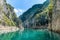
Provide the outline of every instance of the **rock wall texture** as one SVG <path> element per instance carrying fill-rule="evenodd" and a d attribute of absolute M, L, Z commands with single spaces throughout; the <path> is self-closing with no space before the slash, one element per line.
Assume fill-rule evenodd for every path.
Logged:
<path fill-rule="evenodd" d="M 14 7 L 13 7 L 9 4 L 6 3 L 6 0 L 0 0 L 0 25 L 3 25 L 1 24 L 6 25 L 4 24 L 9 25 L 10 25 L 14 24 L 15 26 L 15 24 L 12 19 L 15 19 L 13 18 L 15 14 L 14 9 Z"/>
<path fill-rule="evenodd" d="M 54 8 L 52 16 L 52 26 L 50 26 L 53 31 L 60 32 L 60 0 L 56 0 L 54 1 L 55 3 Z"/>

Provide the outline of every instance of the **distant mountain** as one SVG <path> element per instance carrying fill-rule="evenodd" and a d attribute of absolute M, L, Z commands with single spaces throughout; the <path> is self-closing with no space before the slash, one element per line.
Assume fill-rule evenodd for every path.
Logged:
<path fill-rule="evenodd" d="M 22 21 L 23 22 L 23 25 L 24 27 L 32 27 L 33 25 L 35 25 L 35 22 L 36 24 L 41 24 L 41 25 L 44 25 L 43 22 L 48 22 L 47 19 L 45 20 L 46 15 L 45 15 L 46 13 L 45 14 L 41 15 L 41 12 L 44 12 L 44 11 L 48 6 L 50 1 L 49 0 L 45 1 L 43 4 L 35 4 L 35 5 L 33 5 L 32 7 L 28 9 L 27 11 L 23 13 L 21 16 L 19 17 Z M 38 16 L 35 15 L 41 15 L 41 16 L 38 17 Z M 36 22 L 38 20 L 38 22 Z M 37 23 L 40 22 L 40 23 Z M 45 20 L 45 21 L 44 20 Z M 35 26 L 34 27 L 35 27 Z"/>
<path fill-rule="evenodd" d="M 49 2 L 49 0 L 48 0 L 42 4 L 36 4 L 34 5 L 25 12 L 19 17 L 23 22 L 28 19 L 34 15 L 36 15 L 34 14 L 38 11 L 42 12 L 44 10 L 40 10 L 46 8 L 48 6 Z"/>

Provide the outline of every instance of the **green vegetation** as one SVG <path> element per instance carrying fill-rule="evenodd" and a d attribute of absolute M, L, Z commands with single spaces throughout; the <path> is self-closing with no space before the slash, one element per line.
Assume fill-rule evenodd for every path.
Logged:
<path fill-rule="evenodd" d="M 2 23 L 6 24 L 6 25 L 9 25 L 9 26 L 19 26 L 22 22 L 28 21 L 29 23 L 32 22 L 34 18 L 34 21 L 37 21 L 38 20 L 37 24 L 40 21 L 41 22 L 42 20 L 45 22 L 44 20 L 49 21 L 49 16 L 51 16 L 50 13 L 52 14 L 53 4 L 52 3 L 54 2 L 52 0 L 50 0 L 50 3 L 49 0 L 46 1 L 46 2 L 44 2 L 44 4 L 37 4 L 32 6 L 32 8 L 28 9 L 26 12 L 23 13 L 23 15 L 20 16 L 18 19 L 14 11 L 14 7 L 11 6 L 10 4 L 7 4 L 7 3 L 5 4 L 6 5 L 7 13 L 3 11 L 1 12 L 4 13 L 3 19 L 4 21 Z M 2 7 L 0 7 L 0 9 L 2 9 Z M 20 20 L 20 19 L 22 19 Z M 43 19 L 45 19 L 43 20 Z M 5 0 L 6 1 L 6 0 Z M 20 18 L 20 19 L 19 19 Z M 22 20 L 22 21 L 21 21 Z"/>
<path fill-rule="evenodd" d="M 14 11 L 14 7 L 13 7 L 9 4 L 7 4 L 7 9 L 9 10 L 7 14 L 7 17 L 12 20 L 15 24 L 15 26 L 19 26 L 19 25 L 21 22 L 19 18 L 17 16 Z"/>
<path fill-rule="evenodd" d="M 12 18 L 12 19 L 16 24 L 16 26 L 20 26 L 18 25 L 22 23 L 20 19 L 18 18 L 17 17 L 15 13 L 13 13 Z"/>
<path fill-rule="evenodd" d="M 12 7 L 11 5 L 6 3 L 6 0 L 4 0 L 4 4 L 0 6 L 0 12 L 2 13 L 0 14 L 2 18 L 0 18 L 1 20 L 0 20 L 0 24 L 2 24 L 2 25 L 6 25 L 6 26 L 19 26 L 20 23 L 21 23 L 20 19 L 17 17 L 17 15 L 15 14 L 15 12 L 14 12 L 14 7 Z M 5 6 L 4 6 L 5 5 Z M 4 8 L 5 8 L 5 9 Z M 5 11 L 4 11 L 5 10 Z"/>
<path fill-rule="evenodd" d="M 26 12 L 23 13 L 23 15 L 20 16 L 20 18 L 22 20 L 24 26 L 27 26 L 27 23 L 29 27 L 30 25 L 36 25 L 37 24 L 45 25 L 48 24 L 49 22 L 51 22 L 52 19 L 52 10 L 53 10 L 53 7 L 54 5 L 53 5 L 53 0 L 47 0 L 46 2 L 44 2 L 44 4 L 36 4 L 32 6 L 32 8 L 29 9 Z M 34 22 L 33 21 L 34 21 Z M 33 22 L 33 23 L 32 22 Z"/>
<path fill-rule="evenodd" d="M 10 10 L 12 12 L 14 10 L 14 6 L 13 8 L 10 4 L 6 4 L 8 10 Z"/>
<path fill-rule="evenodd" d="M 0 23 L 1 25 L 1 20 Z"/>
<path fill-rule="evenodd" d="M 3 17 L 4 22 L 2 22 L 6 24 L 5 25 L 11 26 L 15 26 L 16 25 L 15 22 L 11 21 L 13 20 L 8 19 L 8 18 L 5 14 Z"/>

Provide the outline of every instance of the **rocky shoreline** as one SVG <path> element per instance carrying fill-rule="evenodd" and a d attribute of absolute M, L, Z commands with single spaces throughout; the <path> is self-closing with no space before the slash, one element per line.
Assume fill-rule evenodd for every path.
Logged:
<path fill-rule="evenodd" d="M 53 32 L 58 33 L 60 34 L 60 29 L 56 30 L 51 29 L 47 29 Z"/>
<path fill-rule="evenodd" d="M 11 32 L 14 32 L 19 30 L 19 28 L 14 26 L 9 27 L 11 26 L 0 26 L 0 34 Z"/>

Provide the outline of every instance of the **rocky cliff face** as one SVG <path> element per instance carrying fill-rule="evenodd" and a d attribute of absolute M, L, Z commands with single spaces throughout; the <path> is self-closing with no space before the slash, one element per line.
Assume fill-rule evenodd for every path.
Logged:
<path fill-rule="evenodd" d="M 14 13 L 14 8 L 9 4 L 6 3 L 6 0 L 0 0 L 0 25 L 10 25 L 8 26 L 12 25 L 12 26 L 16 24 L 16 21 L 15 23 L 13 19 L 17 18 L 15 12 Z"/>
<path fill-rule="evenodd" d="M 60 0 L 55 0 L 56 4 L 55 2 L 55 6 L 52 19 L 52 30 L 59 32 L 58 31 L 60 32 Z"/>
<path fill-rule="evenodd" d="M 4 11 L 5 13 L 5 8 L 6 10 L 5 5 L 6 4 L 4 0 L 0 0 L 0 21 L 2 19 L 3 13 Z"/>

